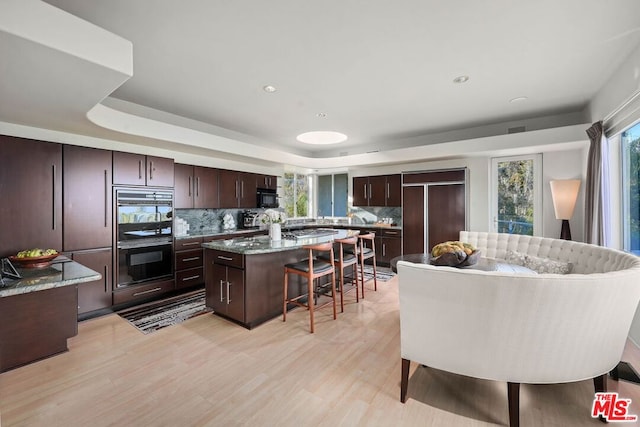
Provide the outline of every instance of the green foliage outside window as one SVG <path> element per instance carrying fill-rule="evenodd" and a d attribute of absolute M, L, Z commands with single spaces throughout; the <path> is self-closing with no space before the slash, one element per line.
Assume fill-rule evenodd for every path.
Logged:
<path fill-rule="evenodd" d="M 306 175 L 291 173 L 285 173 L 283 183 L 283 202 L 282 204 L 286 214 L 289 218 L 300 217 L 304 217 L 308 216 L 309 202 L 309 181 Z"/>
<path fill-rule="evenodd" d="M 622 136 L 625 161 L 625 169 L 623 173 L 624 179 L 625 207 L 624 218 L 625 238 L 627 247 L 624 248 L 634 253 L 640 254 L 640 124 L 638 124 L 624 132 Z"/>
<path fill-rule="evenodd" d="M 498 232 L 516 234 L 533 235 L 534 207 L 534 163 L 531 159 L 498 162 Z"/>

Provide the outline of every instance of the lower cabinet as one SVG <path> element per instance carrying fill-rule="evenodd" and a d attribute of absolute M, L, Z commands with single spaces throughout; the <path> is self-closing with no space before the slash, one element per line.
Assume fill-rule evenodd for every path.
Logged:
<path fill-rule="evenodd" d="M 381 265 L 389 266 L 392 259 L 402 254 L 402 232 L 399 230 L 382 230 L 377 233 L 375 245 L 376 245 L 376 262 Z"/>
<path fill-rule="evenodd" d="M 164 280 L 146 283 L 141 285 L 130 286 L 116 290 L 113 294 L 113 301 L 114 305 L 132 302 L 140 302 L 157 298 L 166 293 L 173 291 L 175 288 L 175 283 L 173 279 Z"/>
<path fill-rule="evenodd" d="M 90 282 L 82 283 L 78 285 L 78 314 L 84 314 L 96 310 L 108 308 L 112 306 L 112 293 L 113 287 L 112 280 L 113 276 L 112 271 L 112 248 L 105 248 L 103 249 L 76 251 L 69 255 L 75 261 L 93 270 L 98 272 L 102 275 L 102 279 Z"/>
<path fill-rule="evenodd" d="M 175 271 L 176 289 L 184 289 L 203 284 L 204 280 L 203 258 L 202 237 L 195 237 L 184 239 L 176 239 L 174 244 L 175 256 Z"/>
<path fill-rule="evenodd" d="M 244 313 L 245 303 L 244 298 L 245 294 L 244 269 L 237 267 L 242 265 L 242 261 L 243 255 L 212 250 L 207 250 L 205 254 L 205 261 L 206 265 L 205 272 L 206 302 L 206 306 L 214 310 L 215 313 L 239 322 L 244 323 L 245 319 Z"/>

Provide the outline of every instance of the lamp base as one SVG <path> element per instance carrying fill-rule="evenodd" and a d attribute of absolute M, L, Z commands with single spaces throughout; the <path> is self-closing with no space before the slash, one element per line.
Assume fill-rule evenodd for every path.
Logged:
<path fill-rule="evenodd" d="M 569 221 L 563 218 L 562 222 L 560 238 L 566 240 L 572 240 L 571 238 L 571 234 L 570 230 Z"/>

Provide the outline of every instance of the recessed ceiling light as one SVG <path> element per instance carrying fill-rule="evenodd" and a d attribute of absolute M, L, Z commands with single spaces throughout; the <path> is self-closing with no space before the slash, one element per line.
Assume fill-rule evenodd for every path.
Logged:
<path fill-rule="evenodd" d="M 310 132 L 302 133 L 296 137 L 297 140 L 304 143 L 318 145 L 323 145 L 334 144 L 342 142 L 348 139 L 346 135 L 338 132 L 332 131 L 312 131 Z"/>
<path fill-rule="evenodd" d="M 265 85 L 263 88 L 264 91 L 268 93 L 272 93 L 276 91 L 276 88 L 274 86 L 270 85 Z"/>
<path fill-rule="evenodd" d="M 464 83 L 468 81 L 469 80 L 469 76 L 464 75 L 460 75 L 462 76 L 459 76 L 454 79 L 453 80 L 454 83 Z"/>
<path fill-rule="evenodd" d="M 327 116 L 327 114 L 323 112 L 320 112 L 316 114 L 317 117 L 322 118 L 326 118 Z"/>
<path fill-rule="evenodd" d="M 515 103 L 523 101 L 525 101 L 529 98 L 525 96 L 521 96 L 519 97 L 514 98 L 509 101 L 511 103 Z"/>

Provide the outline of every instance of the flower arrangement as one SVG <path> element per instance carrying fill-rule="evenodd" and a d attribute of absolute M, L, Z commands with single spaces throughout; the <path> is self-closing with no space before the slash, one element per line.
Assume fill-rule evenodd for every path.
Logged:
<path fill-rule="evenodd" d="M 286 214 L 282 211 L 275 210 L 271 209 L 268 209 L 258 215 L 258 219 L 264 224 L 274 224 L 278 223 L 279 224 L 284 223 L 287 219 Z"/>

